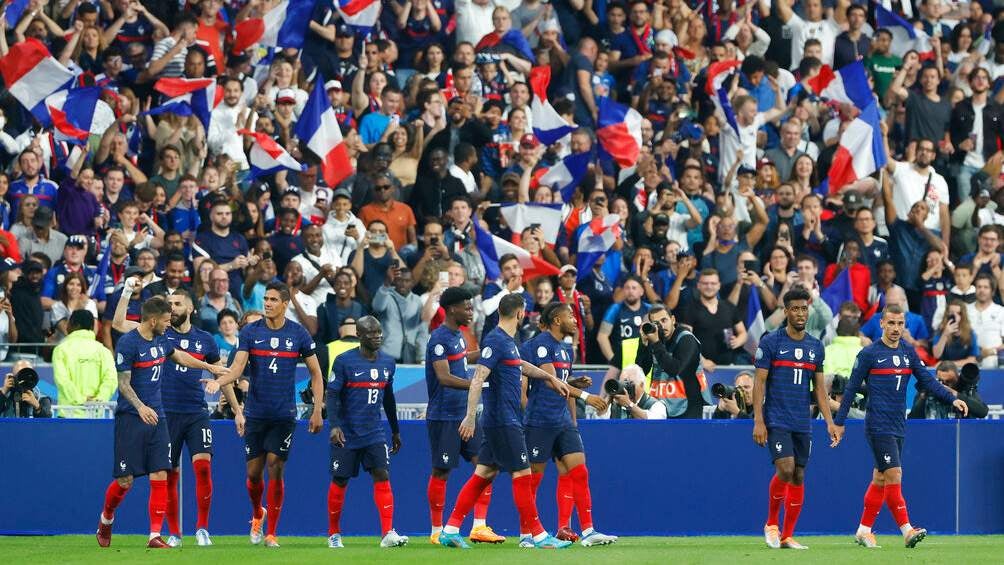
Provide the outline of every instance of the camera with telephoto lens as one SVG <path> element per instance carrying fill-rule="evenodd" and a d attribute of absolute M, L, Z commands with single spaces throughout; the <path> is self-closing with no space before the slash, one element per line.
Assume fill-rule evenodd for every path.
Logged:
<path fill-rule="evenodd" d="M 616 380 L 609 380 L 604 383 L 604 389 L 607 395 L 612 396 L 623 394 L 627 394 L 629 398 L 633 399 L 635 395 L 635 384 L 632 382 L 627 382 Z"/>
<path fill-rule="evenodd" d="M 641 327 L 642 333 L 645 334 L 658 333 L 658 327 L 654 323 L 650 322 L 644 322 Z"/>
<path fill-rule="evenodd" d="M 25 392 L 33 392 L 39 381 L 39 375 L 32 367 L 24 367 L 14 374 L 14 383 L 12 389 L 17 398 Z"/>
<path fill-rule="evenodd" d="M 714 396 L 721 399 L 731 399 L 735 401 L 741 413 L 746 411 L 746 405 L 745 396 L 735 387 L 727 385 L 723 383 L 716 383 L 712 385 L 711 391 Z"/>
<path fill-rule="evenodd" d="M 958 393 L 976 397 L 978 385 L 980 378 L 980 370 L 978 365 L 974 363 L 968 363 L 961 368 L 958 380 Z"/>
<path fill-rule="evenodd" d="M 837 374 L 833 376 L 833 377 L 830 389 L 830 397 L 835 400 L 838 395 L 843 395 L 849 381 L 848 377 Z"/>

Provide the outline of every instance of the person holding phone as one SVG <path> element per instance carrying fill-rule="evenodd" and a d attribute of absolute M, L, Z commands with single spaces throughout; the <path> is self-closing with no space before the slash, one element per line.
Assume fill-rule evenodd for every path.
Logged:
<path fill-rule="evenodd" d="M 377 219 L 368 223 L 366 234 L 363 238 L 361 246 L 353 252 L 350 258 L 350 265 L 358 277 L 368 296 L 374 296 L 379 289 L 384 284 L 387 271 L 394 265 L 399 268 L 405 264 L 398 255 L 388 234 L 388 225 L 382 220 Z"/>
<path fill-rule="evenodd" d="M 932 353 L 941 361 L 954 361 L 960 366 L 970 363 L 977 363 L 980 355 L 977 337 L 969 322 L 968 311 L 964 302 L 958 300 L 954 300 L 948 304 L 946 314 L 942 319 L 933 341 Z"/>

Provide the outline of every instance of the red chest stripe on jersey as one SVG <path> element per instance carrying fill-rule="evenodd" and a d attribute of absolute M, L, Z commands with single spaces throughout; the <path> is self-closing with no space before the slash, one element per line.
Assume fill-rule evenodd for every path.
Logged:
<path fill-rule="evenodd" d="M 806 369 L 812 370 L 816 370 L 816 364 L 796 361 L 779 360 L 775 360 L 772 362 L 772 366 L 779 367 L 788 367 Z"/>
<path fill-rule="evenodd" d="M 453 355 L 448 355 L 447 358 L 448 361 L 456 361 L 466 356 L 466 352 L 459 352 Z"/>
<path fill-rule="evenodd" d="M 382 389 L 385 388 L 387 383 L 385 382 L 369 382 L 361 381 L 359 382 L 349 382 L 344 385 L 348 388 Z"/>
<path fill-rule="evenodd" d="M 162 364 L 166 358 L 161 357 L 156 359 L 152 359 L 148 361 L 144 361 L 134 362 L 132 366 L 137 369 L 142 368 L 147 368 Z"/>
<path fill-rule="evenodd" d="M 506 359 L 501 362 L 503 365 L 512 366 L 520 366 L 522 361 L 519 359 Z"/>
<path fill-rule="evenodd" d="M 270 357 L 295 358 L 299 357 L 299 353 L 294 351 L 276 351 L 260 349 L 251 349 L 250 351 L 251 355 Z"/>
<path fill-rule="evenodd" d="M 571 367 L 571 363 L 567 362 L 552 362 L 552 364 L 555 368 L 560 369 L 568 369 Z"/>
<path fill-rule="evenodd" d="M 879 368 L 875 369 L 871 369 L 868 374 L 879 375 L 902 375 L 912 373 L 911 369 L 907 368 L 887 368 L 885 369 Z"/>

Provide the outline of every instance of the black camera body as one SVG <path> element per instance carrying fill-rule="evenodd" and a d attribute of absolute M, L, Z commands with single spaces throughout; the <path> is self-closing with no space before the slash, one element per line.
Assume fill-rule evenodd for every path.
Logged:
<path fill-rule="evenodd" d="M 958 393 L 974 396 L 977 394 L 978 385 L 980 378 L 980 370 L 978 365 L 974 363 L 968 363 L 961 368 L 958 381 Z"/>
<path fill-rule="evenodd" d="M 835 399 L 836 396 L 844 394 L 849 381 L 848 377 L 837 374 L 833 376 L 830 392 L 831 398 Z"/>
<path fill-rule="evenodd" d="M 727 385 L 723 383 L 716 383 L 712 385 L 711 391 L 714 396 L 721 399 L 731 399 L 735 401 L 739 408 L 740 412 L 744 412 L 746 408 L 745 396 L 735 387 Z"/>
<path fill-rule="evenodd" d="M 621 394 L 626 394 L 633 399 L 635 395 L 635 384 L 632 382 L 626 382 L 611 379 L 604 383 L 604 390 L 609 396 L 613 396 Z"/>
<path fill-rule="evenodd" d="M 32 367 L 24 367 L 14 374 L 14 382 L 12 390 L 18 398 L 23 392 L 33 392 L 39 381 L 39 375 Z"/>

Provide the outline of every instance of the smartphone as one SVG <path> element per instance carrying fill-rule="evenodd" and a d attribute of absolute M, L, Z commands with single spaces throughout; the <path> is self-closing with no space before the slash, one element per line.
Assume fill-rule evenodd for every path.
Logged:
<path fill-rule="evenodd" d="M 757 260 L 744 260 L 744 270 L 754 272 L 756 272 L 757 268 Z"/>
<path fill-rule="evenodd" d="M 448 284 L 449 280 L 449 273 L 445 271 L 441 271 L 440 273 L 439 271 L 438 279 L 441 284 L 446 285 Z"/>

